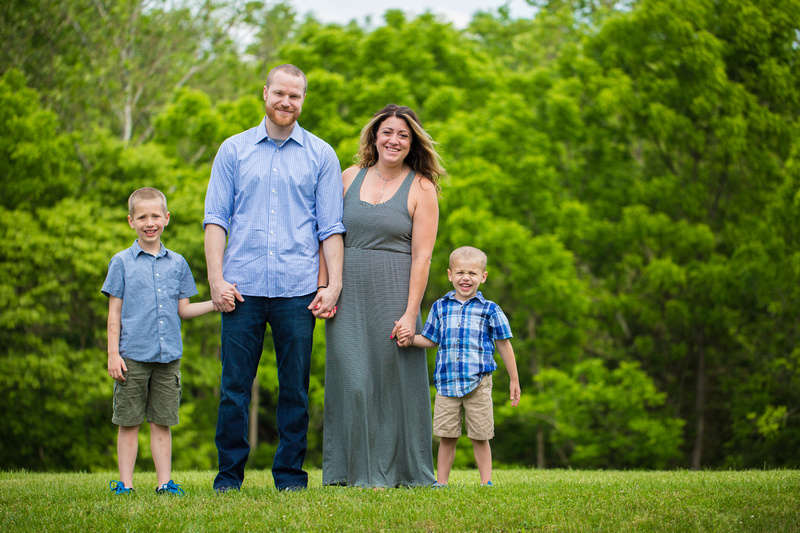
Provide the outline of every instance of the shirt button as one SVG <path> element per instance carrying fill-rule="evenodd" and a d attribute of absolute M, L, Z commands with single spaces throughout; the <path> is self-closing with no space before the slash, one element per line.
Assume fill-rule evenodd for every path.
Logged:
<path fill-rule="evenodd" d="M 160 324 L 163 324 L 163 321 L 160 321 Z"/>
<path fill-rule="evenodd" d="M 277 169 L 275 168 L 273 168 L 273 172 L 277 172 Z"/>
<path fill-rule="evenodd" d="M 274 214 L 275 212 L 275 210 L 271 210 L 271 214 Z"/>
<path fill-rule="evenodd" d="M 159 305 L 159 308 L 162 308 L 162 305 Z"/>
<path fill-rule="evenodd" d="M 277 191 L 274 189 L 272 189 L 272 192 L 274 193 Z"/>
<path fill-rule="evenodd" d="M 161 289 L 158 289 L 158 292 L 161 292 Z"/>
<path fill-rule="evenodd" d="M 270 230 L 270 234 L 273 235 L 274 233 L 274 231 L 272 230 Z"/>
<path fill-rule="evenodd" d="M 160 274 L 156 273 L 156 277 L 160 276 L 158 275 Z"/>

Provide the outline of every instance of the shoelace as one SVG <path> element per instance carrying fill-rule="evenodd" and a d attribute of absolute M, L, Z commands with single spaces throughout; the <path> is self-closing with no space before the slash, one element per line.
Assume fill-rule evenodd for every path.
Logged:
<path fill-rule="evenodd" d="M 109 485 L 110 489 L 116 494 L 126 494 L 132 492 L 134 489 L 130 487 L 126 487 L 123 482 L 114 480 L 112 480 Z"/>
<path fill-rule="evenodd" d="M 156 492 L 160 494 L 167 492 L 175 494 L 184 495 L 185 491 L 181 487 L 181 486 L 177 484 L 171 479 L 169 482 L 161 486 Z"/>

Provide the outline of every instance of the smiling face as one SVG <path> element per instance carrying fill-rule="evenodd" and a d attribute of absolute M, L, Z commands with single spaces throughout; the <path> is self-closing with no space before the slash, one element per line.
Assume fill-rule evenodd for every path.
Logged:
<path fill-rule="evenodd" d="M 274 73 L 269 85 L 264 87 L 265 110 L 269 121 L 275 126 L 276 131 L 270 130 L 270 135 L 290 133 L 294 124 L 300 116 L 305 96 L 305 82 L 303 76 L 294 76 L 281 70 Z"/>
<path fill-rule="evenodd" d="M 456 258 L 452 262 L 451 267 L 448 271 L 448 278 L 453 284 L 456 294 L 456 298 L 460 301 L 464 302 L 475 296 L 480 286 L 487 279 L 487 274 L 481 261 L 472 259 Z"/>
<path fill-rule="evenodd" d="M 169 222 L 170 214 L 164 209 L 164 205 L 162 201 L 158 199 L 149 199 L 140 201 L 135 205 L 133 215 L 128 215 L 128 220 L 130 227 L 136 231 L 139 243 L 143 250 L 149 253 L 155 254 L 161 249 L 160 237 L 163 232 L 164 228 Z"/>
<path fill-rule="evenodd" d="M 375 144 L 379 159 L 386 165 L 391 166 L 402 165 L 410 151 L 412 143 L 413 135 L 411 129 L 405 119 L 395 116 L 390 116 L 380 124 L 376 132 L 376 140 Z"/>

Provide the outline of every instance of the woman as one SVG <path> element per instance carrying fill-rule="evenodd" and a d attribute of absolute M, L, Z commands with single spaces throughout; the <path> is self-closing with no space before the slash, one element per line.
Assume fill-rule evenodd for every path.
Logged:
<path fill-rule="evenodd" d="M 323 484 L 377 487 L 424 486 L 434 484 L 429 383 L 425 349 L 397 347 L 396 332 L 402 326 L 421 332 L 420 304 L 427 284 L 431 256 L 438 226 L 438 180 L 446 175 L 432 141 L 411 108 L 390 104 L 376 114 L 362 131 L 356 165 L 343 171 L 345 242 L 343 285 L 335 316 L 326 322 L 326 367 L 323 460 Z"/>

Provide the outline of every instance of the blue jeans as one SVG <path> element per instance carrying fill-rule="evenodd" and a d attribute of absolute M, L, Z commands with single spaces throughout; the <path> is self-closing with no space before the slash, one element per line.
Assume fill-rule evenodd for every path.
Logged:
<path fill-rule="evenodd" d="M 244 296 L 244 302 L 236 302 L 236 309 L 230 313 L 222 313 L 222 327 L 221 348 L 222 372 L 216 439 L 219 461 L 219 472 L 214 481 L 214 488 L 225 486 L 240 488 L 244 478 L 244 472 L 250 449 L 248 440 L 249 412 L 252 385 L 262 353 L 266 324 L 270 323 L 276 355 L 279 384 L 277 408 L 277 424 L 279 444 L 274 457 L 272 470 L 275 486 L 280 489 L 293 485 L 307 486 L 308 474 L 302 469 L 307 447 L 309 374 L 315 319 L 307 307 L 315 297 L 311 295 L 292 298 L 272 298 Z"/>

